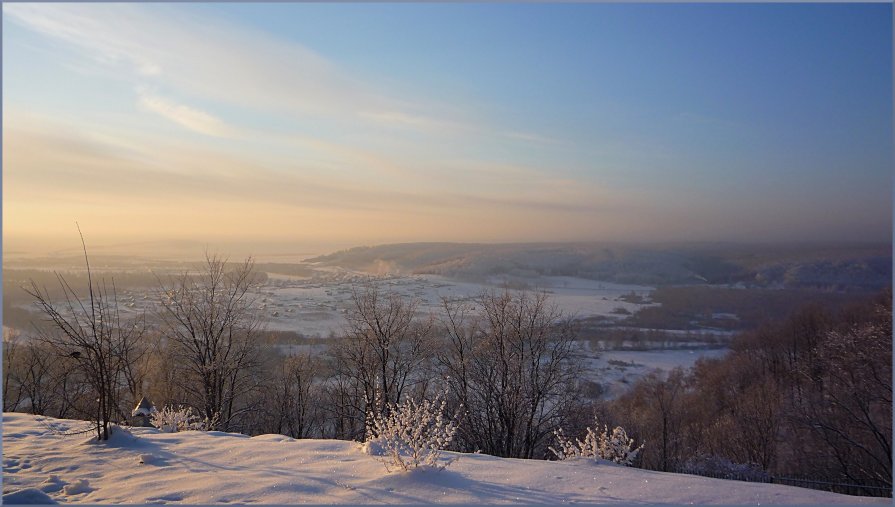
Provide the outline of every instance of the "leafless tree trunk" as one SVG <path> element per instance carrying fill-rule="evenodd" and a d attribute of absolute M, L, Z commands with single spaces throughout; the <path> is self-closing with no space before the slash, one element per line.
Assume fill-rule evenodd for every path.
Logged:
<path fill-rule="evenodd" d="M 43 341 L 59 356 L 72 358 L 96 395 L 94 417 L 98 440 L 106 440 L 109 436 L 109 426 L 116 413 L 120 415 L 119 396 L 123 375 L 130 357 L 128 353 L 144 332 L 140 322 L 121 322 L 113 279 L 110 291 L 104 280 L 94 283 L 85 244 L 82 237 L 87 274 L 88 294 L 83 300 L 61 274 L 56 274 L 64 300 L 58 305 L 53 303 L 47 290 L 32 282 L 30 289 L 25 289 L 35 300 L 37 305 L 52 324 L 50 330 L 37 329 Z"/>
<path fill-rule="evenodd" d="M 661 470 L 668 471 L 672 469 L 672 464 L 677 461 L 676 443 L 679 438 L 680 420 L 680 410 L 679 396 L 683 388 L 683 371 L 679 367 L 670 373 L 666 381 L 653 376 L 647 384 L 650 397 L 649 401 L 653 403 L 661 424 Z"/>
<path fill-rule="evenodd" d="M 178 386 L 189 395 L 203 416 L 209 421 L 219 420 L 219 429 L 228 430 L 242 413 L 247 410 L 245 396 L 257 386 L 258 381 L 250 372 L 258 361 L 257 341 L 260 335 L 260 322 L 251 308 L 253 301 L 250 291 L 256 282 L 253 262 L 250 258 L 230 271 L 225 259 L 208 255 L 199 274 L 184 273 L 166 283 L 161 281 L 161 318 L 165 335 L 170 342 L 181 374 L 177 376 Z"/>

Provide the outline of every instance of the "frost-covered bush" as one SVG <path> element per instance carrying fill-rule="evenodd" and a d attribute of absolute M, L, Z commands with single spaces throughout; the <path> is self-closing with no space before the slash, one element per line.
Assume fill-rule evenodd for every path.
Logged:
<path fill-rule="evenodd" d="M 607 426 L 603 426 L 603 431 L 598 433 L 594 428 L 598 429 L 599 425 L 596 420 L 593 428 L 586 428 L 587 433 L 583 440 L 579 439 L 572 440 L 566 437 L 561 428 L 554 431 L 558 448 L 549 447 L 550 451 L 560 460 L 575 458 L 586 458 L 607 460 L 616 463 L 630 466 L 643 447 L 643 444 L 634 449 L 634 440 L 628 437 L 623 427 L 615 427 L 610 434 Z"/>
<path fill-rule="evenodd" d="M 368 433 L 364 446 L 364 452 L 373 455 L 382 456 L 381 460 L 390 472 L 394 467 L 407 471 L 422 465 L 442 469 L 449 465 L 453 460 L 438 465 L 441 450 L 445 449 L 452 441 L 457 428 L 454 420 L 445 416 L 446 402 L 439 396 L 434 400 L 424 400 L 420 402 L 410 399 L 398 405 L 392 405 L 385 415 L 374 416 L 369 426 Z"/>
<path fill-rule="evenodd" d="M 217 422 L 217 415 L 210 420 L 207 418 L 200 418 L 192 407 L 180 406 L 176 407 L 172 406 L 166 406 L 154 412 L 150 416 L 150 420 L 151 424 L 162 431 L 171 433 L 175 432 L 195 430 L 198 431 L 207 431 L 215 426 Z"/>
<path fill-rule="evenodd" d="M 167 406 L 150 414 L 150 423 L 161 431 L 170 433 L 191 430 L 198 421 L 198 414 L 197 416 L 191 407 L 179 407 Z"/>

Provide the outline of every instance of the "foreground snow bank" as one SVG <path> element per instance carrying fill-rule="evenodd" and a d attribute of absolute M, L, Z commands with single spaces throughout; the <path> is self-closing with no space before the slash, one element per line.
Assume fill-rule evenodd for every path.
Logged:
<path fill-rule="evenodd" d="M 109 442 L 99 444 L 86 441 L 84 436 L 57 436 L 34 415 L 3 413 L 3 503 L 162 503 L 179 502 L 192 504 L 235 503 L 293 504 L 368 503 L 574 503 L 843 504 L 889 504 L 891 500 L 854 497 L 785 486 L 731 481 L 649 471 L 587 461 L 555 462 L 507 459 L 475 454 L 446 453 L 445 459 L 460 458 L 447 470 L 418 469 L 411 472 L 388 473 L 375 456 L 365 454 L 358 443 L 332 440 L 296 440 L 280 435 L 247 436 L 217 432 L 161 433 L 151 428 L 135 428 L 117 433 Z M 84 421 L 46 419 L 58 430 L 84 428 Z"/>

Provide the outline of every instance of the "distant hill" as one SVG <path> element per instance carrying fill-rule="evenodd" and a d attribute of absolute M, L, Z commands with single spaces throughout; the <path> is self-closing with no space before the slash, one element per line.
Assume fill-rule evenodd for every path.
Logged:
<path fill-rule="evenodd" d="M 891 285 L 892 269 L 891 245 L 793 245 L 677 244 L 637 245 L 582 243 L 483 244 L 463 243 L 407 243 L 354 248 L 312 258 L 305 261 L 316 266 L 336 267 L 378 274 L 437 274 L 459 279 L 478 280 L 491 275 L 528 276 L 572 276 L 618 283 L 654 285 L 709 284 L 741 284 L 758 287 L 823 288 L 842 290 L 876 290 Z"/>

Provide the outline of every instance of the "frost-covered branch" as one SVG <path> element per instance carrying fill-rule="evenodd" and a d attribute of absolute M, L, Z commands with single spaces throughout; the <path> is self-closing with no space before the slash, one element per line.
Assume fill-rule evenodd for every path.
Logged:
<path fill-rule="evenodd" d="M 453 460 L 438 465 L 441 451 L 449 446 L 456 432 L 457 426 L 454 419 L 445 416 L 446 401 L 439 395 L 433 400 L 423 400 L 419 402 L 409 399 L 397 405 L 392 405 L 385 415 L 378 414 L 373 417 L 364 446 L 364 451 L 369 454 L 383 456 L 382 461 L 390 472 L 394 466 L 406 471 L 422 466 L 442 469 L 449 465 Z"/>

